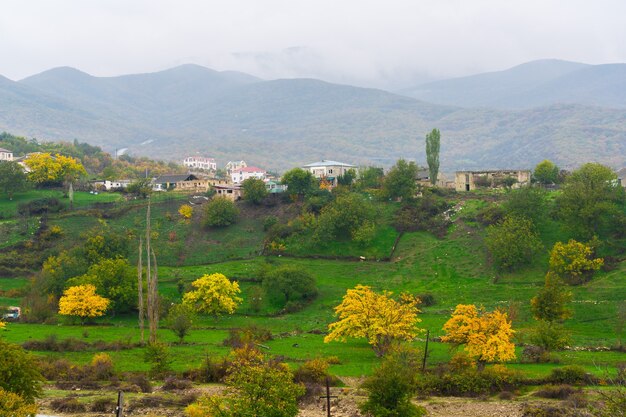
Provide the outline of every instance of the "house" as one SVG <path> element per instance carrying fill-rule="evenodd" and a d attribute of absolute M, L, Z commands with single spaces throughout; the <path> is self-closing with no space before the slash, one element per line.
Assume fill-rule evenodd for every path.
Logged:
<path fill-rule="evenodd" d="M 0 161 L 13 161 L 13 152 L 9 150 L 2 148 L 0 148 Z"/>
<path fill-rule="evenodd" d="M 243 167 L 237 170 L 235 170 L 230 173 L 231 179 L 233 184 L 239 184 L 246 180 L 246 179 L 253 178 L 264 180 L 266 175 L 266 171 L 257 167 L 251 166 L 249 167 Z"/>
<path fill-rule="evenodd" d="M 511 188 L 518 188 L 530 184 L 531 174 L 531 170 L 485 170 L 483 171 L 457 171 L 455 175 L 455 187 L 456 191 L 471 191 L 481 187 L 488 187 L 497 188 L 505 185 L 509 179 L 515 180 L 515 183 L 511 184 Z"/>
<path fill-rule="evenodd" d="M 280 184 L 282 183 L 272 180 L 266 180 L 265 183 L 266 188 L 268 192 L 268 193 L 272 194 L 285 192 L 287 188 L 288 187 L 284 184 Z"/>
<path fill-rule="evenodd" d="M 215 191 L 217 196 L 225 197 L 233 201 L 239 201 L 242 197 L 242 188 L 238 185 L 216 185 L 212 187 Z"/>
<path fill-rule="evenodd" d="M 427 187 L 432 187 L 433 185 L 431 182 L 429 169 L 425 168 L 421 168 L 417 170 L 416 179 L 416 184 Z M 437 176 L 435 187 L 444 188 L 454 189 L 456 184 L 452 181 L 448 181 L 446 175 L 443 173 L 439 172 Z"/>
<path fill-rule="evenodd" d="M 217 171 L 217 166 L 216 162 L 214 158 L 208 158 L 196 156 L 191 156 L 183 159 L 183 165 L 189 168 L 196 169 L 211 171 Z"/>
<path fill-rule="evenodd" d="M 225 169 L 230 176 L 232 172 L 239 170 L 248 166 L 246 162 L 242 160 L 240 161 L 230 161 L 226 164 Z"/>
<path fill-rule="evenodd" d="M 107 191 L 123 189 L 127 188 L 132 182 L 131 180 L 94 180 L 89 183 L 97 190 L 105 190 Z"/>
<path fill-rule="evenodd" d="M 164 191 L 171 190 L 177 188 L 177 184 L 182 182 L 189 181 L 195 181 L 199 178 L 192 174 L 170 174 L 168 175 L 163 175 L 157 178 L 153 179 L 152 183 L 154 191 Z"/>
<path fill-rule="evenodd" d="M 337 186 L 337 177 L 345 174 L 348 170 L 352 169 L 356 171 L 357 166 L 341 162 L 329 160 L 322 160 L 320 161 L 304 165 L 302 168 L 307 171 L 311 172 L 315 178 L 322 179 L 330 182 L 332 186 Z"/>

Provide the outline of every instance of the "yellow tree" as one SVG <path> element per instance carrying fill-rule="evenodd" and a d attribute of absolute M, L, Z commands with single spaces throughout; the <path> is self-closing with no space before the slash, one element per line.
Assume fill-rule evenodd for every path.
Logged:
<path fill-rule="evenodd" d="M 569 284 L 579 284 L 589 280 L 592 277 L 593 273 L 601 268 L 604 262 L 602 258 L 593 258 L 593 250 L 591 245 L 582 243 L 572 239 L 567 243 L 557 242 L 554 246 L 550 254 L 549 267 L 552 272 Z"/>
<path fill-rule="evenodd" d="M 217 317 L 223 314 L 233 314 L 243 300 L 238 296 L 241 292 L 238 283 L 229 281 L 227 277 L 220 273 L 209 274 L 211 275 L 206 274 L 193 282 L 192 285 L 196 290 L 188 292 L 183 296 L 183 303 L 188 305 L 197 311 L 206 313 Z"/>
<path fill-rule="evenodd" d="M 104 315 L 110 303 L 109 299 L 99 296 L 96 292 L 96 286 L 89 284 L 69 287 L 63 294 L 59 301 L 59 314 L 64 315 L 76 316 L 80 318 L 82 323 L 89 318 L 98 317 Z"/>
<path fill-rule="evenodd" d="M 34 416 L 37 412 L 38 408 L 36 404 L 30 403 L 18 394 L 7 391 L 0 387 L 0 416 L 23 417 L 29 417 Z"/>
<path fill-rule="evenodd" d="M 348 337 L 357 338 L 365 338 L 372 347 L 377 356 L 383 356 L 389 349 L 395 340 L 412 340 L 421 331 L 416 324 L 422 321 L 417 317 L 419 311 L 415 297 L 403 296 L 398 302 L 391 297 L 392 293 L 385 291 L 379 294 L 373 291 L 369 286 L 358 285 L 353 289 L 349 289 L 343 299 L 342 303 L 335 308 L 335 314 L 340 320 L 329 325 L 329 334 L 324 338 L 325 343 L 337 340 L 345 342 Z"/>
<path fill-rule="evenodd" d="M 24 162 L 29 169 L 28 177 L 30 181 L 37 184 L 41 184 L 54 182 L 58 183 L 64 181 L 72 182 L 82 175 L 86 175 L 86 171 L 80 161 L 74 158 L 57 154 L 53 156 L 49 153 L 37 153 L 29 156 Z"/>
<path fill-rule="evenodd" d="M 0 330 L 2 330 L 6 329 L 6 323 L 1 320 L 0 321 Z"/>
<path fill-rule="evenodd" d="M 482 308 L 478 309 L 475 305 L 466 305 L 458 304 L 451 317 L 444 325 L 443 329 L 447 334 L 440 339 L 444 342 L 453 343 L 457 345 L 465 345 L 465 350 L 469 356 L 477 360 L 481 370 L 487 362 L 504 362 L 515 358 L 515 347 L 511 340 L 514 333 L 506 313 L 498 310 L 487 312 Z"/>
<path fill-rule="evenodd" d="M 189 221 L 192 217 L 193 212 L 193 208 L 191 205 L 185 204 L 179 208 L 178 213 L 180 214 L 184 221 Z"/>

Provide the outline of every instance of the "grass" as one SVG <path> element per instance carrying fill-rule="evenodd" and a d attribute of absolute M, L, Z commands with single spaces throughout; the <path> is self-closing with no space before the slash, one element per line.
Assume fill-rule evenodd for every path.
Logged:
<path fill-rule="evenodd" d="M 270 329 L 276 339 L 267 342 L 268 354 L 283 356 L 293 367 L 309 358 L 321 356 L 338 356 L 342 363 L 331 368 L 339 376 L 359 376 L 368 374 L 379 361 L 364 340 L 350 340 L 346 343 L 324 343 L 322 333 L 334 319 L 333 308 L 340 303 L 346 290 L 358 284 L 370 285 L 377 290 L 387 289 L 397 294 L 405 290 L 415 294 L 431 293 L 437 304 L 422 309 L 420 328 L 429 329 L 433 338 L 441 335 L 443 326 L 456 304 L 479 304 L 490 310 L 500 307 L 516 312 L 514 327 L 523 341 L 523 332 L 533 326 L 529 301 L 542 285 L 547 265 L 547 251 L 555 241 L 565 239 L 558 223 L 548 219 L 539 228 L 546 252 L 526 269 L 513 273 L 497 273 L 489 262 L 483 242 L 483 228 L 463 219 L 487 203 L 479 200 L 468 200 L 446 237 L 439 239 L 424 231 L 403 234 L 391 262 L 375 262 L 376 257 L 388 256 L 397 235 L 388 225 L 395 206 L 385 206 L 382 225 L 373 244 L 364 250 L 348 241 L 342 241 L 319 247 L 306 242 L 291 242 L 293 254 L 357 256 L 367 253 L 365 262 L 343 260 L 256 256 L 262 248 L 264 236 L 262 220 L 269 212 L 260 208 L 245 208 L 238 224 L 224 229 L 205 229 L 201 227 L 201 208 L 197 208 L 191 224 L 183 223 L 177 213 L 178 207 L 185 202 L 185 198 L 161 199 L 153 205 L 153 231 L 157 233 L 154 243 L 159 261 L 160 292 L 168 303 L 181 300 L 176 283 L 182 279 L 187 285 L 205 273 L 220 272 L 231 278 L 240 280 L 243 299 L 248 300 L 261 266 L 292 264 L 305 269 L 316 277 L 319 297 L 302 310 L 293 314 L 274 316 L 272 306 L 264 305 L 259 312 L 254 312 L 246 300 L 234 316 L 220 318 L 200 317 L 185 344 L 178 345 L 172 332 L 164 328 L 159 331 L 159 338 L 171 344 L 174 369 L 180 371 L 198 366 L 205 355 L 225 356 L 229 349 L 220 344 L 232 328 L 256 325 Z M 564 323 L 571 335 L 573 346 L 611 346 L 618 342 L 618 307 L 625 297 L 626 263 L 622 262 L 614 271 L 598 273 L 590 283 L 572 288 L 574 317 Z M 101 325 L 91 326 L 11 324 L 2 337 L 18 343 L 31 339 L 42 339 L 54 333 L 61 339 L 73 337 L 90 341 L 101 339 L 108 341 L 127 339 L 138 342 L 139 334 L 135 317 L 117 317 L 97 320 Z M 612 352 L 559 351 L 560 364 L 527 364 L 516 361 L 510 365 L 532 376 L 545 376 L 556 366 L 578 364 L 597 374 L 605 367 L 611 367 L 624 360 L 622 354 Z M 119 216 L 104 220 L 116 232 L 136 237 L 145 224 L 145 203 L 116 203 L 129 206 Z M 62 227 L 66 243 L 78 242 L 82 232 L 99 224 L 101 220 L 79 210 L 49 221 Z M 146 370 L 142 347 L 111 353 L 118 370 Z M 429 364 L 447 362 L 453 353 L 446 344 L 434 342 L 430 344 Z M 0 287 L 4 290 L 24 285 L 24 280 L 0 279 Z M 70 353 L 72 361 L 87 363 L 95 352 Z M 63 356 L 59 353 L 35 352 L 51 358 Z M 422 347 L 423 341 L 417 340 L 414 345 Z"/>

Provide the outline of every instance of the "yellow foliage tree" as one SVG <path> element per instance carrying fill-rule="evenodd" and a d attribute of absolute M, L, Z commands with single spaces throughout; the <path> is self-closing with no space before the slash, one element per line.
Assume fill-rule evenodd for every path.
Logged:
<path fill-rule="evenodd" d="M 0 387 L 0 416 L 23 417 L 30 417 L 35 415 L 38 409 L 37 405 L 29 402 L 19 395 L 15 393 L 7 391 Z"/>
<path fill-rule="evenodd" d="M 549 267 L 552 272 L 569 284 L 579 284 L 589 280 L 595 271 L 599 270 L 605 262 L 602 258 L 593 259 L 593 249 L 589 244 L 585 244 L 572 239 L 568 243 L 558 242 L 555 244 L 550 254 Z"/>
<path fill-rule="evenodd" d="M 374 292 L 369 286 L 358 285 L 353 289 L 349 289 L 343 299 L 342 303 L 335 308 L 335 314 L 340 320 L 329 325 L 329 333 L 323 341 L 327 343 L 336 340 L 345 342 L 348 337 L 357 338 L 366 338 L 377 356 L 383 356 L 389 349 L 395 340 L 411 340 L 422 330 L 415 326 L 422 321 L 416 316 L 419 312 L 417 306 L 418 300 L 414 297 L 402 296 L 400 302 L 391 298 L 392 293 L 385 291 L 381 293 Z"/>
<path fill-rule="evenodd" d="M 73 181 L 79 177 L 87 174 L 85 169 L 79 160 L 58 154 L 53 156 L 49 153 L 37 153 L 29 156 L 24 161 L 30 171 L 28 175 L 29 180 L 37 184 L 40 184 L 52 182 Z"/>
<path fill-rule="evenodd" d="M 182 218 L 187 221 L 191 219 L 193 212 L 193 207 L 190 205 L 185 204 L 180 207 L 178 211 Z"/>
<path fill-rule="evenodd" d="M 238 283 L 229 281 L 227 277 L 220 273 L 207 274 L 196 280 L 191 284 L 196 290 L 188 292 L 183 296 L 183 303 L 188 305 L 198 311 L 213 315 L 217 317 L 223 314 L 233 314 L 243 300 L 237 295 L 241 293 Z"/>
<path fill-rule="evenodd" d="M 4 330 L 6 327 L 6 323 L 1 320 L 0 321 L 0 330 Z"/>
<path fill-rule="evenodd" d="M 82 323 L 89 318 L 98 317 L 104 315 L 110 303 L 108 299 L 100 296 L 96 294 L 96 286 L 89 284 L 84 285 L 74 286 L 64 291 L 63 295 L 59 301 L 59 314 L 64 315 L 76 316 L 80 318 Z"/>
<path fill-rule="evenodd" d="M 444 325 L 443 330 L 448 334 L 441 337 L 442 341 L 459 345 L 463 344 L 468 355 L 479 363 L 479 368 L 483 369 L 486 362 L 504 362 L 515 358 L 515 347 L 511 340 L 514 333 L 506 313 L 498 310 L 487 312 L 482 308 L 478 309 L 475 305 L 466 305 L 458 304 L 451 317 Z"/>

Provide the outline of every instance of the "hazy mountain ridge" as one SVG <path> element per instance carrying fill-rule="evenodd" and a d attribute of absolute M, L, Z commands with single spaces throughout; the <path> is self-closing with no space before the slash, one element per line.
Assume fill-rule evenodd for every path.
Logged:
<path fill-rule="evenodd" d="M 323 158 L 343 160 L 348 162 L 389 164 L 400 157 L 424 161 L 424 135 L 435 126 L 442 131 L 442 168 L 446 170 L 479 168 L 528 167 L 547 157 L 564 166 L 571 166 L 590 160 L 597 160 L 616 167 L 626 165 L 626 110 L 576 105 L 555 105 L 525 110 L 504 110 L 470 109 L 432 104 L 380 90 L 333 84 L 313 79 L 288 79 L 265 81 L 237 72 L 219 72 L 194 65 L 186 65 L 161 72 L 113 77 L 97 77 L 69 68 L 57 68 L 16 82 L 0 77 L 0 130 L 43 139 L 78 139 L 102 146 L 106 149 L 128 148 L 132 153 L 177 160 L 196 151 L 221 161 L 242 158 L 271 169 L 282 169 Z M 589 66 L 564 64 L 557 72 L 569 71 L 572 75 Z M 538 78 L 555 77 L 547 69 Z"/>
<path fill-rule="evenodd" d="M 571 104 L 594 105 L 609 107 L 626 108 L 626 64 L 590 65 L 572 62 L 555 60 L 539 60 L 520 65 L 507 70 L 433 82 L 400 91 L 405 95 L 430 102 L 465 107 L 483 107 L 505 109 L 519 109 L 558 104 Z"/>

